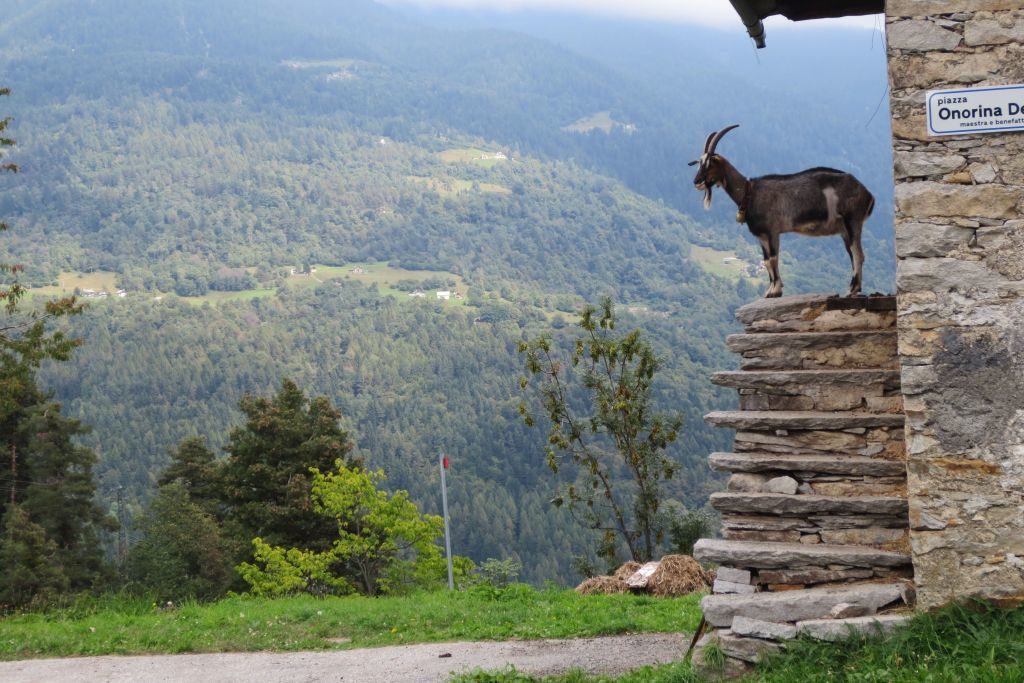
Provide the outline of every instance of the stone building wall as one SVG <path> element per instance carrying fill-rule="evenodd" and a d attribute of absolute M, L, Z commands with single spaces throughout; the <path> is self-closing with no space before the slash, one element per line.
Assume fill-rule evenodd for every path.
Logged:
<path fill-rule="evenodd" d="M 894 151 L 899 351 L 907 425 L 909 506 L 913 555 L 919 605 L 929 608 L 970 594 L 1011 603 L 1024 600 L 1024 133 L 929 137 L 926 130 L 925 91 L 1024 83 L 1024 0 L 888 0 L 886 9 Z"/>

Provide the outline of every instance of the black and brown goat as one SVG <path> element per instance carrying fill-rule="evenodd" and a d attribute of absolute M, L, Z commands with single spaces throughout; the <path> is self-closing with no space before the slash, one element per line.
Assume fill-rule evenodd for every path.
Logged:
<path fill-rule="evenodd" d="M 811 236 L 841 235 L 850 257 L 853 273 L 848 296 L 858 295 L 862 286 L 863 252 L 861 246 L 862 227 L 874 208 L 874 198 L 864 185 L 851 174 L 829 168 L 813 168 L 791 175 L 770 175 L 748 179 L 727 160 L 716 153 L 717 145 L 725 134 L 739 125 L 732 125 L 708 136 L 702 156 L 689 165 L 699 165 L 694 181 L 695 188 L 705 193 L 704 206 L 710 209 L 713 186 L 720 185 L 738 206 L 737 221 L 746 224 L 751 232 L 760 242 L 770 282 L 766 297 L 781 297 L 783 285 L 778 265 L 780 234 L 790 232 Z"/>

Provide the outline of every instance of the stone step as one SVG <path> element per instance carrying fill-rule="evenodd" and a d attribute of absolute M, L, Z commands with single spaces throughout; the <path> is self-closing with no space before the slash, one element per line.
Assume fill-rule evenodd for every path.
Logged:
<path fill-rule="evenodd" d="M 721 521 L 723 530 L 744 531 L 781 531 L 794 530 L 806 532 L 816 532 L 820 530 L 850 530 L 872 528 L 906 529 L 909 525 L 909 516 L 905 511 L 892 515 L 809 515 L 803 518 L 768 515 L 742 515 L 722 514 Z"/>
<path fill-rule="evenodd" d="M 714 469 L 722 471 L 759 473 L 768 472 L 784 472 L 855 476 L 889 477 L 906 475 L 906 466 L 903 461 L 851 455 L 826 455 L 780 454 L 768 452 L 753 452 L 733 453 L 718 452 L 710 454 L 709 461 Z"/>
<path fill-rule="evenodd" d="M 730 350 L 741 355 L 741 370 L 820 369 L 835 368 L 897 368 L 897 336 L 894 328 L 890 330 L 875 331 L 817 332 L 792 332 L 739 334 L 727 336 L 726 343 Z"/>
<path fill-rule="evenodd" d="M 842 619 L 815 619 L 796 622 L 797 635 L 803 635 L 819 640 L 838 642 L 845 640 L 853 636 L 862 636 L 875 637 L 887 634 L 907 624 L 913 616 L 910 612 L 896 612 L 898 613 L 865 616 Z"/>
<path fill-rule="evenodd" d="M 872 413 L 902 413 L 903 404 L 900 394 L 900 373 L 894 369 L 809 369 L 805 370 L 764 370 L 719 372 L 712 375 L 712 382 L 718 385 L 737 389 L 740 394 L 740 411 L 864 411 Z"/>
<path fill-rule="evenodd" d="M 809 294 L 769 299 L 763 299 L 744 306 L 737 310 L 736 317 L 745 327 L 747 332 L 823 332 L 890 329 L 895 327 L 895 296 L 847 297 L 838 297 L 819 294 Z"/>
<path fill-rule="evenodd" d="M 904 413 L 875 413 L 848 411 L 821 412 L 817 411 L 716 411 L 706 414 L 703 420 L 711 426 L 743 430 L 838 430 L 880 427 L 904 427 Z"/>
<path fill-rule="evenodd" d="M 715 372 L 710 379 L 716 385 L 738 389 L 747 389 L 768 392 L 800 393 L 801 389 L 808 385 L 826 386 L 836 389 L 845 389 L 850 386 L 865 387 L 876 385 L 899 389 L 900 372 L 896 369 L 803 369 L 799 370 L 748 370 Z"/>
<path fill-rule="evenodd" d="M 712 562 L 730 567 L 744 569 L 775 569 L 799 566 L 824 567 L 830 565 L 840 565 L 852 567 L 900 567 L 912 564 L 910 554 L 878 549 L 867 546 L 738 541 L 714 539 L 700 539 L 694 546 L 693 558 L 703 562 Z"/>
<path fill-rule="evenodd" d="M 871 615 L 884 607 L 892 605 L 904 605 L 913 603 L 913 588 L 906 581 L 887 583 L 866 583 L 837 587 L 816 588 L 772 593 L 768 592 L 751 595 L 708 595 L 701 600 L 701 609 L 709 624 L 717 628 L 730 628 L 735 617 L 741 617 L 780 624 L 819 619 L 829 616 L 835 605 L 846 604 L 866 609 Z"/>
<path fill-rule="evenodd" d="M 851 515 L 874 515 L 887 516 L 908 514 L 907 498 L 899 496 L 851 496 L 847 497 L 806 494 L 797 494 L 746 492 L 721 492 L 710 495 L 710 503 L 717 510 L 724 513 L 785 516 L 832 515 L 838 514 Z"/>

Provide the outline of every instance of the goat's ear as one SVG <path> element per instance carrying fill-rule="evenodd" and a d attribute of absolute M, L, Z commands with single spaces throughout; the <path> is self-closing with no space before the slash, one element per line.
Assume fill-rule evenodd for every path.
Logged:
<path fill-rule="evenodd" d="M 699 160 L 694 160 L 690 162 L 689 161 L 688 166 L 693 166 L 699 163 Z"/>

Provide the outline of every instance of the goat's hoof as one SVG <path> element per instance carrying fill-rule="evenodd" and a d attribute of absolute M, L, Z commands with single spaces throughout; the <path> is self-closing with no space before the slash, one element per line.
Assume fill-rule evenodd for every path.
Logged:
<path fill-rule="evenodd" d="M 772 292 L 770 291 L 765 294 L 765 298 L 778 298 L 782 295 L 781 291 L 776 292 Z"/>

